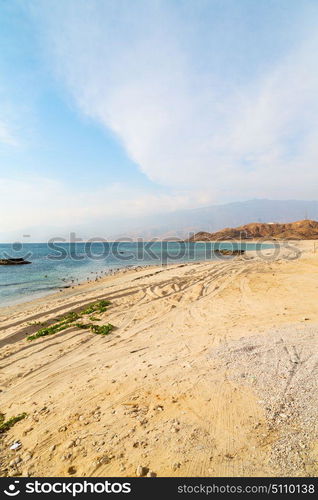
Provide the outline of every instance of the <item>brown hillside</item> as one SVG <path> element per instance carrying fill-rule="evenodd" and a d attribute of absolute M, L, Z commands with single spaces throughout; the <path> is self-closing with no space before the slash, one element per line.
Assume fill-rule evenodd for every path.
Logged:
<path fill-rule="evenodd" d="M 220 231 L 213 233 L 203 232 L 199 232 L 189 239 L 189 241 L 215 241 L 220 240 L 243 239 L 265 238 L 286 239 L 301 239 L 305 240 L 318 239 L 318 222 L 313 220 L 303 220 L 295 222 L 282 224 L 278 223 L 252 223 L 235 228 L 226 228 Z"/>

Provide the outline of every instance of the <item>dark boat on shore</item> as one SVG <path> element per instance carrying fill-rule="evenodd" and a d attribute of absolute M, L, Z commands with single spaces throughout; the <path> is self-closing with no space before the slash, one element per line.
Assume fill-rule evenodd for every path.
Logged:
<path fill-rule="evenodd" d="M 0 265 L 20 265 L 31 264 L 31 262 L 26 260 L 23 258 L 9 258 L 5 259 L 0 259 Z"/>

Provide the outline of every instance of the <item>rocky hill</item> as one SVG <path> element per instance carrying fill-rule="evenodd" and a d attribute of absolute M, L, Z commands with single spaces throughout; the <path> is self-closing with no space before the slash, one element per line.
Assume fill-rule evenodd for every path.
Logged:
<path fill-rule="evenodd" d="M 190 241 L 214 241 L 221 240 L 244 239 L 275 238 L 274 239 L 301 239 L 305 240 L 318 239 L 318 222 L 313 220 L 302 220 L 297 222 L 287 223 L 252 223 L 234 228 L 226 228 L 220 231 L 214 233 L 204 232 L 198 232 L 188 240 Z"/>

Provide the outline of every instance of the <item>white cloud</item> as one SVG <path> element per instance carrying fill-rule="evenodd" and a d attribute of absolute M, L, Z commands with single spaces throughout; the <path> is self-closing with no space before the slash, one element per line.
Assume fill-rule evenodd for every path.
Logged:
<path fill-rule="evenodd" d="M 119 218 L 124 218 L 127 225 L 127 219 L 156 213 L 173 211 L 180 208 L 191 208 L 194 204 L 198 205 L 203 204 L 207 201 L 204 196 L 199 193 L 180 192 L 171 194 L 153 193 L 145 193 L 129 186 L 116 183 L 90 191 L 78 190 L 67 186 L 58 181 L 46 178 L 31 178 L 24 180 L 0 177 L 0 212 L 7 215 L 1 221 L 1 234 L 8 234 L 13 231 L 20 231 L 20 236 L 28 228 L 42 227 L 44 231 L 40 234 L 52 235 L 52 228 L 63 228 L 70 232 L 77 226 L 83 228 L 86 224 L 90 225 L 90 236 L 98 234 L 102 236 L 109 234 L 115 234 L 125 229 Z M 46 232 L 45 227 L 50 227 Z"/>
<path fill-rule="evenodd" d="M 316 198 L 318 149 L 318 69 L 317 62 L 318 36 L 312 28 L 295 33 L 299 39 L 285 55 L 273 56 L 272 60 L 248 79 L 243 76 L 232 82 L 217 65 L 213 65 L 214 53 L 222 54 L 235 49 L 218 46 L 217 36 L 208 46 L 207 53 L 199 52 L 197 41 L 189 30 L 192 20 L 179 20 L 169 2 L 136 2 L 133 10 L 130 2 L 70 1 L 62 4 L 46 2 L 47 9 L 42 9 L 40 1 L 37 13 L 57 74 L 65 82 L 81 110 L 117 134 L 130 156 L 149 178 L 162 185 L 191 192 L 204 192 L 207 200 L 224 201 L 253 197 Z M 304 11 L 304 19 L 298 19 L 303 28 L 307 21 Z M 203 58 L 207 65 L 198 65 L 198 60 Z M 312 15 L 318 17 L 316 11 L 311 11 Z"/>

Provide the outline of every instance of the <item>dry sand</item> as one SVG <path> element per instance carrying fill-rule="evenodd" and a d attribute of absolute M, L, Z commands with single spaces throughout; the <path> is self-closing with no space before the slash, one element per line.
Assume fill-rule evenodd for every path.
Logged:
<path fill-rule="evenodd" d="M 0 466 L 2 475 L 56 476 L 134 476 L 139 465 L 161 476 L 298 476 L 317 475 L 318 442 L 317 409 L 318 253 L 313 253 L 313 242 L 297 242 L 303 253 L 296 261 L 288 259 L 294 252 L 286 247 L 275 259 L 268 255 L 266 261 L 251 254 L 230 260 L 144 269 L 126 272 L 25 304 L 0 309 L 1 378 L 0 409 L 9 418 L 25 411 L 29 415 L 0 437 Z M 50 320 L 101 298 L 110 299 L 111 305 L 99 324 L 110 322 L 117 327 L 109 336 L 104 337 L 73 327 L 59 333 L 29 342 L 25 338 L 40 327 L 29 322 Z M 18 451 L 10 451 L 10 445 L 18 439 L 22 445 Z"/>

